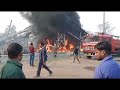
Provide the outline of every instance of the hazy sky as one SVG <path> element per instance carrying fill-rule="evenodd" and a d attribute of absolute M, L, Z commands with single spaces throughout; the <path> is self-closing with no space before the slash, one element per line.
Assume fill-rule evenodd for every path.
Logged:
<path fill-rule="evenodd" d="M 20 12 L 0 12 L 0 33 L 4 33 L 7 26 L 10 25 L 10 21 L 12 20 L 12 24 L 16 26 L 16 30 L 19 31 L 24 30 L 28 25 L 29 27 L 29 24 L 27 20 L 26 20 L 22 17 L 21 16 L 19 13 Z"/>
<path fill-rule="evenodd" d="M 78 13 L 80 16 L 80 21 L 83 26 L 83 30 L 84 29 L 88 31 L 94 32 L 98 32 L 99 31 L 97 27 L 98 25 L 103 23 L 103 12 L 93 12 L 89 11 L 91 12 L 78 12 Z M 119 30 L 120 32 L 120 12 L 105 12 L 105 19 L 106 21 L 111 23 L 111 27 L 116 27 L 112 32 L 113 35 L 120 35 Z"/>
<path fill-rule="evenodd" d="M 28 25 L 29 27 L 29 24 L 27 20 L 26 20 L 22 17 L 21 16 L 18 12 L 0 12 L 0 33 L 6 32 L 5 31 L 5 27 L 6 29 L 7 25 L 9 25 L 11 20 L 13 20 L 13 21 L 12 25 L 13 24 L 16 26 L 16 30 L 19 31 L 24 30 L 24 27 L 25 29 Z M 103 23 L 103 12 L 94 12 L 88 11 L 90 12 L 83 11 L 85 12 L 78 12 L 78 13 L 80 16 L 80 21 L 83 26 L 82 28 L 88 31 L 95 32 L 99 31 L 98 30 L 97 26 L 102 23 Z M 116 27 L 113 32 L 114 35 L 120 35 L 120 33 L 118 33 L 120 29 L 120 12 L 106 12 L 106 21 L 110 22 L 112 27 Z"/>

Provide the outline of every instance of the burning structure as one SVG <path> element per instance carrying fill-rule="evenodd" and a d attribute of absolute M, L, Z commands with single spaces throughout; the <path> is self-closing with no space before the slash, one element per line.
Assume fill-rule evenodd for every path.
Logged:
<path fill-rule="evenodd" d="M 73 46 L 79 45 L 80 41 L 80 32 L 82 37 L 83 36 L 87 33 L 81 28 L 81 24 L 79 18 L 80 20 L 79 14 L 78 16 L 77 12 L 21 12 L 21 15 L 31 23 L 32 27 L 32 31 L 31 31 L 35 37 L 35 39 L 37 43 L 38 46 L 41 41 L 42 41 L 46 42 L 47 46 L 49 52 L 53 51 L 53 47 L 55 43 L 59 46 L 59 50 L 59 51 L 63 52 L 68 51 L 73 51 L 71 50 L 75 47 Z M 55 42 L 57 41 L 59 42 L 57 37 L 58 33 L 60 33 L 62 35 L 63 39 L 61 40 L 61 44 L 59 43 L 59 45 Z M 75 38 L 76 37 L 78 38 Z"/>

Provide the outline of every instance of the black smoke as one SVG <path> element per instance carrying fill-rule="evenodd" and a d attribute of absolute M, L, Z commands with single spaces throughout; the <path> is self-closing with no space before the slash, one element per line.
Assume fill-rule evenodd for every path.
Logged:
<path fill-rule="evenodd" d="M 79 38 L 80 33 L 80 31 L 82 36 L 83 36 L 87 33 L 81 28 L 80 18 L 77 12 L 21 12 L 21 15 L 25 18 L 32 24 L 32 29 L 33 27 L 32 31 L 34 35 L 38 38 L 39 38 L 39 41 L 44 40 L 42 39 L 50 38 L 54 39 L 56 34 L 59 32 L 59 33 L 63 33 L 66 34 L 67 38 L 73 39 L 77 41 L 77 39 L 76 39 L 70 35 L 68 35 L 67 31 L 68 31 L 74 35 Z"/>

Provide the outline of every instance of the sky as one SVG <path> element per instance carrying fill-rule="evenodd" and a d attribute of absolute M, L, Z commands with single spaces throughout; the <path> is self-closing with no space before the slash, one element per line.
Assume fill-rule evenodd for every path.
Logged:
<path fill-rule="evenodd" d="M 80 21 L 83 26 L 82 28 L 87 31 L 96 32 L 100 31 L 99 30 L 97 27 L 98 25 L 103 23 L 103 12 L 94 12 L 88 11 L 90 12 L 78 12 L 78 13 L 80 17 Z M 106 10 L 105 15 L 105 21 L 110 23 L 111 25 L 111 27 L 115 27 L 115 28 L 112 32 L 113 35 L 117 35 L 120 36 L 120 33 L 118 33 L 120 30 L 120 12 L 107 12 Z"/>
<path fill-rule="evenodd" d="M 19 12 L 0 12 L 0 33 L 4 33 L 7 26 L 10 25 L 10 21 L 12 20 L 12 25 L 15 25 L 16 26 L 16 30 L 17 32 L 23 30 L 30 25 L 28 21 L 21 16 Z"/>
<path fill-rule="evenodd" d="M 16 28 L 17 32 L 23 30 L 31 24 L 28 21 L 22 17 L 21 16 L 19 12 L 13 12 L 9 11 L 11 12 L 0 12 L 0 33 L 4 33 L 6 28 L 10 23 L 11 19 L 13 21 L 12 24 L 16 26 Z M 99 31 L 97 27 L 98 25 L 103 23 L 103 12 L 96 12 L 88 11 L 90 12 L 82 11 L 80 12 L 78 12 L 78 13 L 80 17 L 80 21 L 82 25 L 82 28 L 87 31 L 96 32 L 98 32 Z M 119 35 L 120 37 L 120 33 L 118 33 L 120 29 L 120 12 L 105 12 L 106 20 L 106 21 L 111 23 L 111 27 L 116 27 L 112 33 L 114 35 Z"/>

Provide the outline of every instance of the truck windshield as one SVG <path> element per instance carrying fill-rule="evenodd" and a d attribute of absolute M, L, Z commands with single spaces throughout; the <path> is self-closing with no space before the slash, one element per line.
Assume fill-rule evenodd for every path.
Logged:
<path fill-rule="evenodd" d="M 93 36 L 92 39 L 92 41 L 97 42 L 101 41 L 100 40 L 100 37 L 98 36 Z"/>
<path fill-rule="evenodd" d="M 85 36 L 87 37 L 83 37 L 83 42 L 99 42 L 100 41 L 100 37 L 99 36 L 95 36 L 91 37 L 89 36 Z"/>

